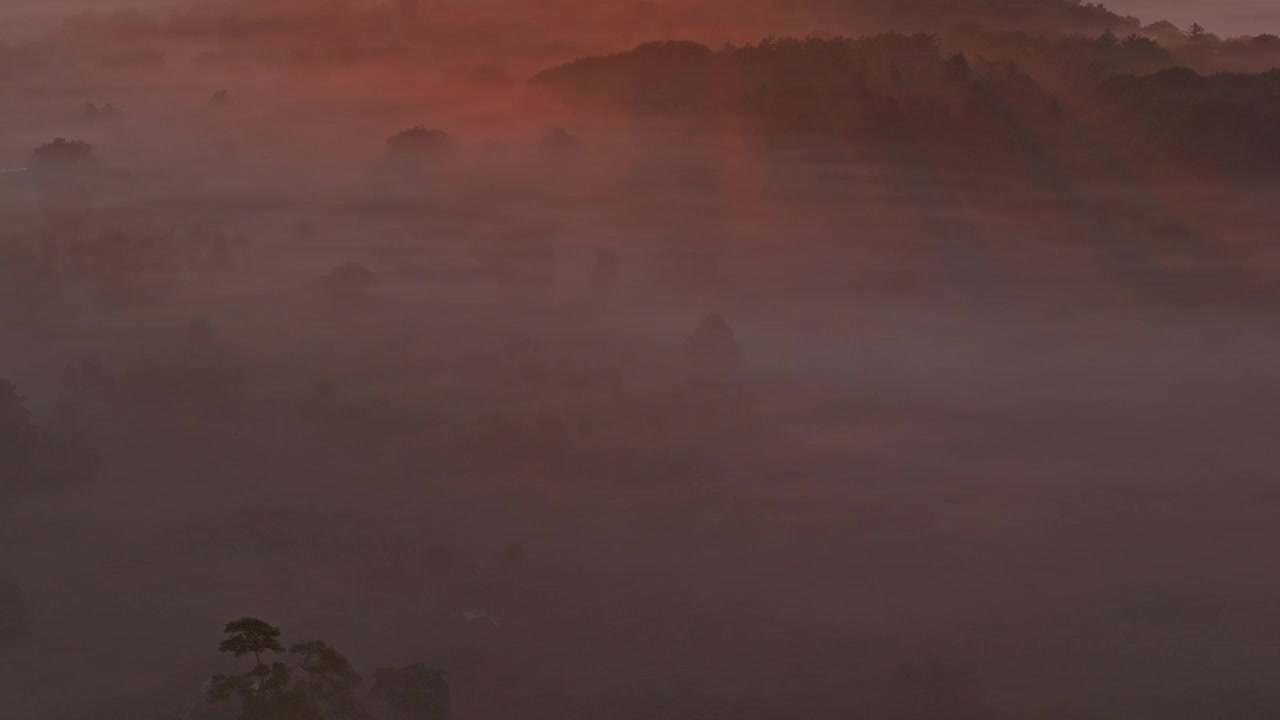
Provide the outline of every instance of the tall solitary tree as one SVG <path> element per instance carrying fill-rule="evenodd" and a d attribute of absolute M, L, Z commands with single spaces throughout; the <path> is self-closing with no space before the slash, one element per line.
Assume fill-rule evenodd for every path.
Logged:
<path fill-rule="evenodd" d="M 262 666 L 264 653 L 283 653 L 284 649 L 279 640 L 281 629 L 256 618 L 247 617 L 228 623 L 223 631 L 227 636 L 220 645 L 220 651 L 233 654 L 237 658 L 253 653 L 257 666 Z"/>

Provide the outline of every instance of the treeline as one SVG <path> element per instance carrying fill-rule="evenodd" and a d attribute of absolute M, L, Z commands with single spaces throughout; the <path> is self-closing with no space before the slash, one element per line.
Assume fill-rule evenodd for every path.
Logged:
<path fill-rule="evenodd" d="M 1045 80 L 1013 63 L 946 51 L 938 36 L 887 34 L 861 38 L 766 39 L 758 43 L 715 50 L 691 42 L 653 42 L 623 53 L 581 59 L 540 73 L 533 83 L 570 102 L 641 116 L 684 118 L 706 126 L 772 136 L 788 134 L 814 135 L 891 151 L 901 158 L 960 164 L 974 169 L 1101 170 L 1122 161 L 1169 163 L 1207 172 L 1237 175 L 1280 175 L 1279 141 L 1273 131 L 1280 91 L 1276 74 L 1203 76 L 1186 68 L 1117 75 L 1114 69 L 1126 66 L 1144 69 L 1170 56 L 1157 44 L 1134 35 L 1124 39 L 1110 35 L 1076 44 L 1079 56 L 1113 58 L 1112 71 L 1083 71 Z"/>
<path fill-rule="evenodd" d="M 1268 34 L 1222 40 L 1207 33 L 1195 37 L 1192 30 L 1181 30 L 1167 23 L 1155 23 L 1139 30 L 1127 31 L 1107 29 L 1096 35 L 1062 34 L 1040 34 L 1023 31 L 994 31 L 973 26 L 956 29 L 942 36 L 944 43 L 992 61 L 1013 62 L 1045 81 L 1083 80 L 1094 83 L 1110 75 L 1132 73 L 1150 73 L 1173 67 L 1189 67 L 1201 73 L 1232 72 L 1263 72 L 1280 66 L 1280 37 Z"/>
<path fill-rule="evenodd" d="M 613 52 L 653 39 L 690 39 L 715 47 L 725 43 L 746 44 L 768 34 L 799 37 L 924 32 L 990 61 L 1015 61 L 1026 69 L 1079 73 L 1146 72 L 1182 65 L 1203 72 L 1256 72 L 1280 66 L 1280 36 L 1222 38 L 1198 24 L 1182 29 L 1162 20 L 1146 24 L 1093 3 L 1064 0 L 801 0 L 786 2 L 707 0 L 680 3 L 673 0 L 552 0 L 542 3 L 428 3 L 418 0 L 303 2 L 225 0 L 189 6 L 160 16 L 128 11 L 70 17 L 43 42 L 0 50 L 10 65 L 47 60 L 51 46 L 63 60 L 90 60 L 106 70 L 165 65 L 169 56 L 194 57 L 196 62 L 236 62 L 318 64 L 467 62 L 512 70 L 518 75 L 577 57 Z M 171 51 L 173 45 L 200 48 L 197 53 Z"/>
<path fill-rule="evenodd" d="M 324 641 L 305 641 L 286 647 L 281 640 L 281 629 L 257 618 L 246 617 L 226 624 L 219 650 L 238 658 L 250 656 L 254 662 L 239 674 L 216 674 L 209 682 L 206 698 L 197 704 L 188 715 L 244 720 L 448 720 L 453 716 L 450 690 L 444 672 L 422 664 L 379 669 L 370 680 L 360 677 L 346 657 Z M 219 704 L 231 712 L 217 713 Z"/>
<path fill-rule="evenodd" d="M 1139 30 L 1141 23 L 1137 18 L 1121 15 L 1106 8 L 1103 4 L 1073 0 L 810 0 L 808 5 L 835 10 L 847 23 L 847 27 L 880 30 L 909 30 L 941 32 L 964 26 L 977 26 L 993 30 L 1017 30 L 1039 33 L 1097 33 L 1109 28 L 1116 32 Z"/>
<path fill-rule="evenodd" d="M 768 34 L 803 36 L 811 33 L 854 34 L 928 32 L 948 40 L 962 40 L 971 51 L 998 51 L 999 47 L 1040 53 L 1062 39 L 1089 40 L 1106 34 L 1151 60 L 1151 46 L 1128 39 L 1155 42 L 1178 56 L 1171 64 L 1187 65 L 1201 71 L 1265 69 L 1279 62 L 1270 37 L 1221 39 L 1204 27 L 1178 28 L 1162 20 L 1147 25 L 1097 4 L 1068 0 L 796 0 L 791 2 L 712 0 L 683 1 L 671 0 L 550 0 L 546 2 L 432 3 L 415 0 L 300 2 L 293 0 L 225 0 L 189 6 L 162 16 L 131 11 L 72 17 L 49 37 L 64 53 L 86 52 L 105 68 L 164 64 L 168 44 L 204 46 L 199 61 L 257 61 L 334 64 L 446 59 L 516 65 L 561 62 L 575 57 L 619 50 L 649 39 L 692 39 L 714 46 L 727 42 L 743 44 Z"/>
<path fill-rule="evenodd" d="M 647 116 L 681 117 L 714 127 L 764 135 L 799 134 L 819 136 L 938 159 L 975 155 L 989 162 L 1017 161 L 1013 147 L 999 150 L 991 146 L 1010 139 L 1010 123 L 1049 128 L 1062 109 L 1039 84 L 1013 66 L 972 61 L 962 53 L 944 53 L 936 36 L 921 34 L 909 36 L 894 33 L 862 38 L 767 39 L 751 45 L 725 47 L 717 51 L 689 42 L 651 42 L 626 53 L 584 59 L 540 73 L 533 83 L 571 102 Z"/>
<path fill-rule="evenodd" d="M 1280 69 L 1258 74 L 1221 73 L 1206 77 L 1186 68 L 1173 68 L 1151 74 L 1113 77 L 1103 84 L 1102 91 L 1111 109 L 1116 134 L 1132 141 L 1135 150 L 1151 158 L 1172 155 L 1197 170 L 1207 173 L 1270 178 L 1280 175 L 1280 82 Z"/>

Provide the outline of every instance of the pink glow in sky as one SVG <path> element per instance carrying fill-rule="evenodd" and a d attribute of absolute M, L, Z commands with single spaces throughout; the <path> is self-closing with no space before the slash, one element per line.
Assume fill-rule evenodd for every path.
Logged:
<path fill-rule="evenodd" d="M 1195 21 L 1222 35 L 1280 33 L 1280 4 L 1272 0 L 1115 0 L 1102 3 L 1119 12 L 1139 17 L 1148 22 L 1159 19 L 1167 19 L 1183 27 Z"/>
<path fill-rule="evenodd" d="M 1197 21 L 1220 35 L 1259 34 L 1265 32 L 1280 33 L 1280 3 L 1275 0 L 1109 0 L 1102 3 L 1117 12 L 1138 17 L 1147 22 L 1166 18 L 1182 27 Z M 125 8 L 154 9 L 189 4 L 189 0 L 3 0 L 0 4 L 0 18 L 8 27 L 4 34 L 11 34 L 16 28 L 33 29 L 71 14 L 83 12 L 104 12 Z"/>

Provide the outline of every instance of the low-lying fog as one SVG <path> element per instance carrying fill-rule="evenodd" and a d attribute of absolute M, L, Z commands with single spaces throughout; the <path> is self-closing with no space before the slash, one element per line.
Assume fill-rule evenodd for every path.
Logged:
<path fill-rule="evenodd" d="M 176 718 L 199 699 L 205 679 L 237 665 L 216 652 L 223 622 L 249 614 L 280 624 L 289 638 L 325 638 L 363 670 L 421 660 L 448 671 L 458 718 L 1256 718 L 1279 712 L 1280 574 L 1275 573 L 1280 368 L 1274 190 L 1173 180 L 1153 190 L 1083 180 L 1065 190 L 1004 178 L 888 166 L 856 149 L 801 143 L 761 146 L 733 137 L 569 114 L 516 87 L 490 96 L 440 78 L 329 73 L 322 80 L 213 70 L 173 83 L 156 73 L 3 94 L 0 167 L 26 168 L 31 149 L 58 136 L 89 141 L 99 162 L 86 197 L 51 194 L 24 171 L 0 174 L 0 237 L 6 252 L 0 333 L 0 378 L 12 381 L 39 425 L 70 423 L 92 448 L 92 472 L 0 498 L 0 570 L 12 574 L 31 608 L 30 636 L 0 650 L 0 716 L 63 720 Z M 387 137 L 419 124 L 451 135 L 406 169 L 387 157 Z M 86 123 L 83 103 L 118 107 L 112 123 Z M 713 314 L 727 322 L 740 356 L 728 349 Z"/>

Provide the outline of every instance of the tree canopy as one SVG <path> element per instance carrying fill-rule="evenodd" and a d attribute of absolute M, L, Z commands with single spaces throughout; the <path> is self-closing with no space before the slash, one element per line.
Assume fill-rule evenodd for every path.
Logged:
<path fill-rule="evenodd" d="M 449 690 L 443 673 L 420 663 L 403 668 L 380 669 L 375 673 L 373 686 L 361 697 L 362 679 L 346 657 L 326 642 L 317 640 L 298 642 L 285 649 L 280 628 L 258 618 L 245 617 L 226 624 L 219 650 L 238 658 L 252 655 L 255 663 L 241 674 L 217 674 L 211 680 L 207 699 L 215 703 L 239 702 L 239 720 L 366 720 L 372 717 L 403 718 L 417 720 L 450 720 Z"/>

